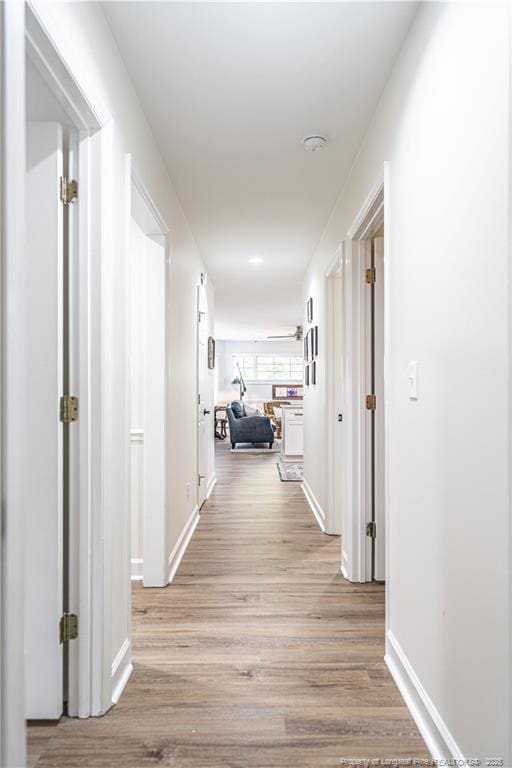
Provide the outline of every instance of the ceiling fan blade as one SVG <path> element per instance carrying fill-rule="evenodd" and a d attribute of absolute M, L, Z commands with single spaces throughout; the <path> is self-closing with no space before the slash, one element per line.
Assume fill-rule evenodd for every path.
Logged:
<path fill-rule="evenodd" d="M 295 334 L 290 334 L 292 335 L 277 335 L 267 336 L 267 339 L 281 339 L 294 338 L 295 336 Z"/>

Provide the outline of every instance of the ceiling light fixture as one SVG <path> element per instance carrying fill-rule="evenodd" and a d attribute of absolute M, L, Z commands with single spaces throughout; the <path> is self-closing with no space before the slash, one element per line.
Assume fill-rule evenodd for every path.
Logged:
<path fill-rule="evenodd" d="M 252 257 L 247 261 L 252 264 L 260 264 L 264 262 L 263 258 L 259 257 Z"/>
<path fill-rule="evenodd" d="M 315 152 L 320 150 L 324 147 L 327 142 L 327 138 L 319 134 L 315 134 L 313 135 L 309 135 L 304 137 L 301 142 L 305 151 L 311 152 Z"/>

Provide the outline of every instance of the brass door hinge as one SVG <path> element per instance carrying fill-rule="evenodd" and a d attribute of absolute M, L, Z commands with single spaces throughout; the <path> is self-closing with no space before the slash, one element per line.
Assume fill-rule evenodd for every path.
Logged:
<path fill-rule="evenodd" d="M 78 421 L 79 415 L 79 402 L 78 397 L 70 395 L 65 395 L 60 398 L 60 421 L 65 424 Z"/>
<path fill-rule="evenodd" d="M 371 268 L 366 269 L 365 278 L 366 276 L 366 283 L 369 284 L 375 284 L 376 280 L 376 271 L 375 267 L 371 267 Z"/>
<path fill-rule="evenodd" d="M 366 397 L 366 409 L 372 411 L 376 410 L 376 395 L 374 394 L 367 394 Z"/>
<path fill-rule="evenodd" d="M 376 523 L 372 521 L 372 522 L 367 523 L 366 528 L 366 535 L 371 538 L 376 538 Z"/>
<path fill-rule="evenodd" d="M 59 624 L 59 630 L 60 644 L 62 644 L 78 637 L 78 618 L 76 614 L 71 614 L 65 613 L 61 618 Z"/>
<path fill-rule="evenodd" d="M 60 177 L 60 199 L 62 203 L 66 206 L 73 202 L 74 200 L 78 198 L 78 184 L 76 180 L 72 180 L 65 177 Z"/>

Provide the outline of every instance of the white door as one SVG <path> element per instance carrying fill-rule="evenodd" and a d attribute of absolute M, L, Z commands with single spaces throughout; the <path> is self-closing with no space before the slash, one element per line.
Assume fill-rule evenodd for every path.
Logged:
<path fill-rule="evenodd" d="M 26 717 L 30 719 L 58 719 L 63 711 L 63 648 L 59 636 L 59 624 L 63 611 L 63 430 L 59 415 L 59 400 L 63 390 L 63 208 L 59 198 L 59 180 L 63 172 L 63 140 L 61 127 L 55 123 L 28 123 L 27 128 L 26 217 L 26 249 L 27 271 L 26 299 L 27 379 L 29 383 L 27 469 L 25 488 L 26 509 L 25 670 Z"/>
<path fill-rule="evenodd" d="M 144 331 L 144 430 L 143 477 L 143 584 L 148 587 L 165 586 L 168 580 L 167 561 L 165 555 L 165 508 L 166 404 L 166 313 L 165 309 L 166 291 L 166 268 L 164 247 L 149 237 L 144 237 L 145 298 L 144 303 L 145 326 Z"/>
<path fill-rule="evenodd" d="M 198 392 L 197 402 L 198 412 L 197 425 L 198 489 L 197 502 L 200 509 L 206 498 L 208 429 L 211 423 L 209 406 L 207 400 L 207 346 L 208 326 L 207 305 L 204 285 L 199 285 L 198 290 L 198 322 L 197 345 L 197 380 Z"/>
<path fill-rule="evenodd" d="M 375 237 L 373 243 L 373 255 L 376 278 L 374 300 L 374 384 L 377 401 L 377 407 L 375 411 L 374 458 L 374 481 L 375 487 L 374 510 L 374 517 L 376 525 L 376 535 L 374 545 L 374 579 L 381 581 L 385 581 L 385 443 L 384 428 L 385 424 L 384 360 L 384 237 Z"/>

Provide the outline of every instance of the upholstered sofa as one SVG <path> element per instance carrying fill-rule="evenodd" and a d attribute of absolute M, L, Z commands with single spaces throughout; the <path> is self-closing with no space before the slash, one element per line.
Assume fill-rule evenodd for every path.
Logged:
<path fill-rule="evenodd" d="M 226 411 L 229 427 L 231 445 L 234 450 L 237 443 L 269 443 L 269 448 L 272 448 L 274 440 L 274 428 L 269 418 L 261 415 L 251 416 L 246 415 L 244 402 L 234 401 L 226 407 Z"/>

